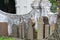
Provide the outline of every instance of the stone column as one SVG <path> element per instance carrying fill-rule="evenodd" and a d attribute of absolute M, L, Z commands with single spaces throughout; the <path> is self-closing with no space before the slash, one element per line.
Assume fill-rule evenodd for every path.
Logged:
<path fill-rule="evenodd" d="M 32 21 L 30 18 L 28 21 L 28 38 L 29 40 L 33 40 L 33 29 L 32 24 L 33 26 Z"/>
<path fill-rule="evenodd" d="M 37 39 L 39 40 L 43 40 L 43 18 L 41 17 L 39 17 L 38 22 L 38 30 Z"/>

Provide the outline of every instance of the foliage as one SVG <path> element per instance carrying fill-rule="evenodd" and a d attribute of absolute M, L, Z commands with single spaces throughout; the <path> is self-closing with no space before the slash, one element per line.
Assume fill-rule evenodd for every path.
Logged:
<path fill-rule="evenodd" d="M 10 37 L 0 37 L 0 40 L 16 40 L 14 38 Z"/>
<path fill-rule="evenodd" d="M 56 0 L 49 0 L 51 4 L 52 4 L 50 9 L 52 13 L 53 11 L 55 13 L 57 10 L 57 4 Z"/>

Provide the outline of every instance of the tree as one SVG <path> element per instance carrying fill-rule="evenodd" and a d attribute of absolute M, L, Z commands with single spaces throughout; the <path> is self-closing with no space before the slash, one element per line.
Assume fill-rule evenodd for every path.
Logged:
<path fill-rule="evenodd" d="M 49 0 L 51 4 L 51 9 L 50 7 L 51 12 L 54 12 L 54 14 L 57 10 L 57 4 L 56 0 Z"/>

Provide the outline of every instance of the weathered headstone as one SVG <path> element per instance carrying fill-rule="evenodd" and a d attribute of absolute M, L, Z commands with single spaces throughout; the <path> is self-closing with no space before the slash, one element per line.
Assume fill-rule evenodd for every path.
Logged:
<path fill-rule="evenodd" d="M 12 29 L 12 36 L 14 37 L 18 37 L 18 26 L 15 24 L 13 24 Z"/>
<path fill-rule="evenodd" d="M 19 23 L 19 27 L 18 25 L 19 29 L 19 38 L 22 38 L 22 27 L 21 29 L 22 25 L 21 24 L 23 23 Z"/>
<path fill-rule="evenodd" d="M 49 24 L 46 24 L 45 27 L 45 38 L 48 38 L 50 33 L 49 26 Z"/>
<path fill-rule="evenodd" d="M 39 17 L 38 22 L 38 30 L 37 39 L 39 40 L 43 40 L 43 18 L 41 17 Z"/>
<path fill-rule="evenodd" d="M 55 24 L 50 24 L 50 34 L 51 36 L 53 32 L 54 33 L 55 28 Z"/>
<path fill-rule="evenodd" d="M 21 35 L 23 40 L 24 38 L 24 22 L 22 22 L 21 25 L 21 30 L 22 34 Z"/>
<path fill-rule="evenodd" d="M 33 29 L 32 24 L 33 26 L 32 22 L 33 23 L 31 19 L 29 19 L 28 22 L 28 27 L 29 25 L 28 30 L 28 38 L 29 40 L 33 40 Z"/>
<path fill-rule="evenodd" d="M 22 25 L 22 37 L 24 40 L 25 36 L 25 31 L 26 25 L 25 27 L 25 22 L 23 21 L 21 25 Z"/>
<path fill-rule="evenodd" d="M 24 39 L 25 39 L 25 35 L 26 27 L 26 23 L 24 21 L 20 23 L 19 26 L 19 38 Z"/>

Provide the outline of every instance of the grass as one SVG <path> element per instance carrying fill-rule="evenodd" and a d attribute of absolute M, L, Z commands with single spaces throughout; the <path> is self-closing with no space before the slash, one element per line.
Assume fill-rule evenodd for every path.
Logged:
<path fill-rule="evenodd" d="M 9 37 L 0 37 L 0 40 L 15 40 L 15 38 Z"/>

